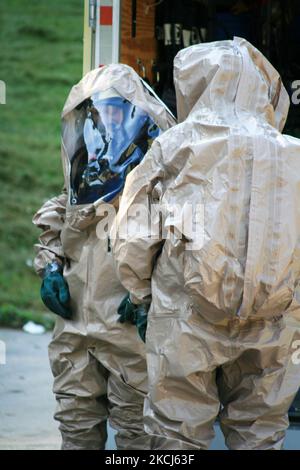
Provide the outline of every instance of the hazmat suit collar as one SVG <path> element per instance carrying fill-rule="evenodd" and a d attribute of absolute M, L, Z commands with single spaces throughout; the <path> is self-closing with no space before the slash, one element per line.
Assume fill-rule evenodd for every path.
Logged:
<path fill-rule="evenodd" d="M 174 62 L 174 78 L 177 101 L 178 120 L 181 122 L 190 117 L 196 117 L 215 123 L 225 123 L 230 114 L 239 120 L 244 113 L 249 114 L 265 121 L 282 132 L 287 117 L 289 106 L 289 97 L 281 81 L 280 75 L 264 56 L 257 49 L 244 39 L 235 37 L 233 41 L 220 41 L 195 45 L 182 50 L 176 56 Z"/>

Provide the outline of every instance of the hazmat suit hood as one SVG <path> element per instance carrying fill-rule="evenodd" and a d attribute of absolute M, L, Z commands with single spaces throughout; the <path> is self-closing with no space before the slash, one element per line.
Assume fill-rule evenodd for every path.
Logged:
<path fill-rule="evenodd" d="M 124 185 L 127 173 L 140 162 L 155 137 L 175 122 L 169 110 L 154 94 L 140 78 L 133 69 L 123 64 L 112 64 L 89 72 L 76 86 L 71 89 L 62 112 L 62 156 L 67 190 L 70 195 L 70 205 L 96 204 L 103 202 L 109 202 L 119 195 Z M 115 119 L 117 115 L 120 122 L 112 127 L 106 119 Z"/>
<path fill-rule="evenodd" d="M 235 37 L 233 41 L 220 41 L 213 43 L 205 43 L 184 49 L 177 54 L 174 63 L 174 77 L 177 101 L 178 121 L 182 122 L 191 114 L 197 114 L 213 122 L 228 118 L 228 113 L 234 113 L 237 108 L 240 112 L 244 111 L 263 119 L 281 132 L 284 126 L 287 117 L 289 106 L 289 99 L 288 94 L 283 85 L 279 74 L 265 57 L 252 45 L 244 39 Z"/>

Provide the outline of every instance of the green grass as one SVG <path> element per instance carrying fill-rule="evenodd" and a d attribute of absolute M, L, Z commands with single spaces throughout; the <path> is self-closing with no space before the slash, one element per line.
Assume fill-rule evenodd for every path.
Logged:
<path fill-rule="evenodd" d="M 55 316 L 50 313 L 42 313 L 34 311 L 28 310 L 23 310 L 18 308 L 13 305 L 9 304 L 3 304 L 0 308 L 0 326 L 9 326 L 12 328 L 20 328 L 24 326 L 28 321 L 32 321 L 36 323 L 44 326 L 47 331 L 53 329 Z"/>
<path fill-rule="evenodd" d="M 63 183 L 60 152 L 60 115 L 64 102 L 71 87 L 81 78 L 82 68 L 83 0 L 10 0 L 0 2 L 0 79 L 6 83 L 6 105 L 0 105 L 0 264 L 0 323 L 11 314 L 11 318 L 27 316 L 37 319 L 39 312 L 46 312 L 39 296 L 40 281 L 32 269 L 33 245 L 39 233 L 31 223 L 32 216 L 45 200 L 60 192 Z"/>

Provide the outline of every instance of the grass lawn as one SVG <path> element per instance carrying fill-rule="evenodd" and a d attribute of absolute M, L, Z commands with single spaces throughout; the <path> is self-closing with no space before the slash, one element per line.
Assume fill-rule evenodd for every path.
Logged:
<path fill-rule="evenodd" d="M 7 323 L 8 319 L 17 317 L 26 319 L 32 315 L 36 319 L 45 310 L 39 296 L 40 281 L 32 269 L 33 245 L 39 233 L 31 223 L 32 216 L 45 200 L 60 192 L 63 183 L 60 152 L 60 115 L 63 105 L 71 86 L 82 77 L 83 0 L 11 0 L 0 2 L 0 79 L 6 83 L 6 105 L 0 105 L 0 197 L 1 201 L 0 222 L 0 324 Z"/>

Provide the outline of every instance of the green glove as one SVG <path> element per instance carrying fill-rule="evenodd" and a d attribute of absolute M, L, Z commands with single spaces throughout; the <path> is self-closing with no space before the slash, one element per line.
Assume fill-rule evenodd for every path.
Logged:
<path fill-rule="evenodd" d="M 120 315 L 119 322 L 123 323 L 127 322 L 135 325 L 136 323 L 136 319 L 135 315 L 136 305 L 132 303 L 130 299 L 129 294 L 127 294 L 123 299 L 121 303 L 118 308 L 118 314 Z"/>
<path fill-rule="evenodd" d="M 62 266 L 58 262 L 54 261 L 46 266 L 44 273 L 44 278 L 41 287 L 41 297 L 46 307 L 54 313 L 66 319 L 70 319 L 72 315 L 70 307 L 70 296 L 68 286 L 63 276 L 62 271 Z"/>
<path fill-rule="evenodd" d="M 147 316 L 150 305 L 144 304 L 137 305 L 132 303 L 128 293 L 123 299 L 118 309 L 118 314 L 120 315 L 119 322 L 123 323 L 127 322 L 137 326 L 138 332 L 142 340 L 145 342 L 145 338 L 147 325 Z"/>
<path fill-rule="evenodd" d="M 149 307 L 150 306 L 146 304 L 136 305 L 136 325 L 140 336 L 143 341 L 144 343 L 145 341 L 147 325 L 147 319 Z"/>

